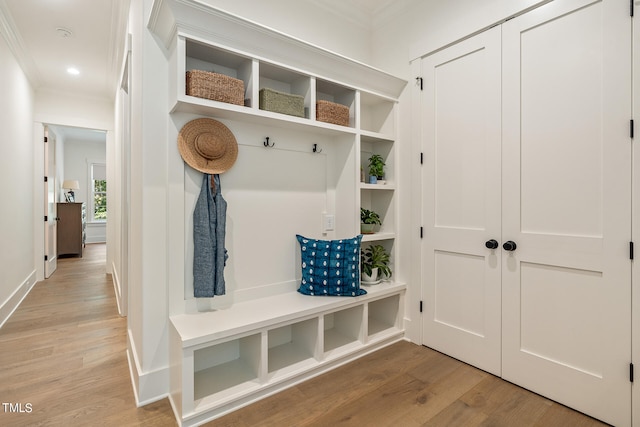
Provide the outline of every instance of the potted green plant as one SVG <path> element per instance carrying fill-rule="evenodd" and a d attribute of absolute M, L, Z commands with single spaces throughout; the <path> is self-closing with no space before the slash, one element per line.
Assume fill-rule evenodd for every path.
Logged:
<path fill-rule="evenodd" d="M 380 180 L 384 179 L 385 172 L 384 170 L 385 164 L 384 160 L 382 156 L 378 154 L 374 154 L 368 159 L 369 163 L 369 169 L 368 167 L 370 178 L 370 184 L 376 184 Z"/>
<path fill-rule="evenodd" d="M 392 276 L 392 272 L 389 266 L 390 260 L 390 255 L 382 245 L 378 244 L 373 244 L 361 251 L 361 262 L 362 282 L 365 284 L 377 284 L 384 278 L 389 278 Z"/>
<path fill-rule="evenodd" d="M 367 209 L 361 208 L 361 234 L 373 234 L 374 232 L 375 225 L 381 225 L 381 221 L 379 215 L 375 212 Z"/>

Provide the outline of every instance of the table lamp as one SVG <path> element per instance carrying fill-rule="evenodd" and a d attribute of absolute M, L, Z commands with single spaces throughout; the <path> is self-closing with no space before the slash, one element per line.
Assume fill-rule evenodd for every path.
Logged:
<path fill-rule="evenodd" d="M 77 180 L 64 180 L 62 186 L 63 189 L 67 189 L 69 193 L 65 194 L 65 195 L 67 202 L 75 202 L 75 198 L 74 191 L 72 190 L 77 190 L 80 188 L 79 185 L 79 181 Z"/>

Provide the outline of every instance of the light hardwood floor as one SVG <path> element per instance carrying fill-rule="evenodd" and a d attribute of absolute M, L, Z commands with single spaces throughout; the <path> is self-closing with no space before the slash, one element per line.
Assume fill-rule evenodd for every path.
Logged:
<path fill-rule="evenodd" d="M 38 283 L 14 314 L 0 330 L 0 402 L 32 406 L 32 412 L 12 413 L 0 405 L 0 426 L 176 426 L 167 398 L 142 408 L 136 408 L 126 358 L 126 319 L 118 317 L 112 284 L 104 269 L 105 245 L 88 245 L 83 258 L 60 259 L 57 272 L 49 279 Z M 263 400 L 205 425 L 208 426 L 323 426 L 388 426 L 401 427 L 424 426 L 538 426 L 543 427 L 600 426 L 604 424 L 432 350 L 405 342 L 401 342 Z"/>

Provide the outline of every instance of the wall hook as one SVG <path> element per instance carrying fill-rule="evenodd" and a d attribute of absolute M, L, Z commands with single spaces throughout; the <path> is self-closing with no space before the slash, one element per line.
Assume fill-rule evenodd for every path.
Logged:
<path fill-rule="evenodd" d="M 322 151 L 322 149 L 318 149 L 317 144 L 314 143 L 313 146 L 313 152 L 316 153 L 321 153 Z"/>
<path fill-rule="evenodd" d="M 266 140 L 264 141 L 263 142 L 264 147 L 268 147 L 271 148 L 275 146 L 275 143 L 271 143 L 270 145 L 269 141 L 269 137 L 266 137 Z"/>

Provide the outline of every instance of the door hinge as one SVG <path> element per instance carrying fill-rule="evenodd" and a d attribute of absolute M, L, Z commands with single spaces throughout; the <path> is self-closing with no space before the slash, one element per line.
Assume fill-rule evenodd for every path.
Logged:
<path fill-rule="evenodd" d="M 630 121 L 630 127 L 629 131 L 630 137 L 632 140 L 634 137 L 634 121 L 632 118 Z"/>
<path fill-rule="evenodd" d="M 420 228 L 420 238 L 422 239 L 424 234 L 424 230 L 422 226 Z"/>
<path fill-rule="evenodd" d="M 47 222 L 48 220 L 48 216 L 44 216 L 44 221 Z"/>
<path fill-rule="evenodd" d="M 48 255 L 45 255 L 44 258 L 45 261 L 48 261 Z"/>
<path fill-rule="evenodd" d="M 45 175 L 44 180 L 45 183 L 48 182 L 48 177 L 46 176 Z"/>
<path fill-rule="evenodd" d="M 634 15 L 634 0 L 630 0 L 630 16 L 633 17 Z"/>
<path fill-rule="evenodd" d="M 630 382 L 634 383 L 634 367 L 633 363 L 630 363 L 629 368 L 629 378 Z"/>
<path fill-rule="evenodd" d="M 421 77 L 416 77 L 416 85 L 419 86 L 421 91 L 423 90 L 423 78 Z"/>
<path fill-rule="evenodd" d="M 419 306 L 419 312 L 422 313 L 423 311 L 423 301 L 420 301 Z"/>
<path fill-rule="evenodd" d="M 420 164 L 422 165 L 424 161 L 424 154 L 422 151 L 420 154 Z"/>
<path fill-rule="evenodd" d="M 46 135 L 44 138 L 44 142 L 47 143 L 48 142 L 48 138 Z"/>
<path fill-rule="evenodd" d="M 631 241 L 629 244 L 629 256 L 630 260 L 634 260 L 634 242 Z"/>

